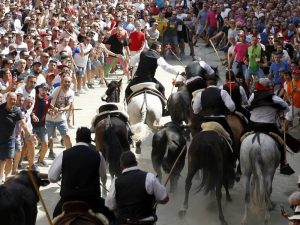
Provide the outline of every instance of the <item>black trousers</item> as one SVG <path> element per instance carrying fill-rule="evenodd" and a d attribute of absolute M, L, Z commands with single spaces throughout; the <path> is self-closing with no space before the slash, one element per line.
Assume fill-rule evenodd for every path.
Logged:
<path fill-rule="evenodd" d="M 148 77 L 141 77 L 137 76 L 132 79 L 132 80 L 127 86 L 125 90 L 125 98 L 129 97 L 132 93 L 132 90 L 129 88 L 132 86 L 140 83 L 147 82 L 153 82 L 157 84 L 157 88 L 165 97 L 165 89 L 163 85 L 156 79 L 153 77 L 154 78 Z"/>
<path fill-rule="evenodd" d="M 101 213 L 105 216 L 107 217 L 107 218 L 110 222 L 115 221 L 115 217 L 114 213 L 109 210 L 105 205 L 105 202 L 103 198 L 99 197 L 95 197 L 93 198 L 71 198 L 65 199 L 61 198 L 58 202 L 54 210 L 53 214 L 53 218 L 61 214 L 62 212 L 62 208 L 64 203 L 68 201 L 81 201 L 85 202 L 89 205 L 91 210 L 96 213 Z"/>

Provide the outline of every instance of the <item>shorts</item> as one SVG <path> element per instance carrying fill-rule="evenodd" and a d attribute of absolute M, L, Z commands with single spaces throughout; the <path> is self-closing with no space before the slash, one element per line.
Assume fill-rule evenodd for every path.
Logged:
<path fill-rule="evenodd" d="M 33 134 L 35 134 L 40 141 L 41 142 L 43 143 L 48 142 L 48 133 L 46 127 L 40 126 L 41 127 L 37 127 L 33 128 Z"/>
<path fill-rule="evenodd" d="M 248 79 L 253 75 L 257 76 L 259 78 L 265 78 L 265 75 L 262 69 L 260 67 L 258 71 L 255 71 L 255 72 L 248 68 L 247 67 L 245 74 L 245 79 Z"/>
<path fill-rule="evenodd" d="M 48 135 L 48 138 L 51 139 L 53 138 L 55 130 L 55 128 L 57 128 L 59 132 L 62 137 L 68 135 L 68 126 L 67 121 L 61 121 L 57 122 L 51 121 L 46 121 L 46 127 Z"/>
<path fill-rule="evenodd" d="M 84 77 L 85 73 L 85 68 L 84 67 L 80 67 L 78 66 L 76 70 L 76 76 L 80 77 Z"/>
<path fill-rule="evenodd" d="M 297 117 L 299 112 L 300 112 L 300 108 L 298 108 L 294 106 L 290 106 L 289 107 L 290 111 L 288 112 L 287 113 L 285 117 L 286 117 L 286 120 L 291 121 L 293 121 L 293 112 L 294 114 L 294 118 Z M 293 111 L 292 108 L 292 107 L 293 107 Z"/>
<path fill-rule="evenodd" d="M 169 44 L 174 45 L 178 45 L 178 39 L 177 35 L 175 36 L 164 36 L 163 39 L 163 44 L 165 45 Z"/>
<path fill-rule="evenodd" d="M 23 143 L 24 145 L 22 138 L 20 137 L 16 137 L 15 142 L 15 152 L 20 152 L 22 149 Z"/>
<path fill-rule="evenodd" d="M 98 68 L 96 67 L 100 67 L 98 66 L 102 64 L 101 63 L 99 60 L 91 60 L 91 70 L 94 71 Z"/>
<path fill-rule="evenodd" d="M 15 155 L 15 138 L 13 137 L 12 139 L 12 137 L 7 140 L 0 141 L 0 160 L 2 160 L 13 159 Z"/>
<path fill-rule="evenodd" d="M 87 62 L 87 67 L 86 68 L 87 70 L 91 70 L 91 62 L 90 57 Z"/>
<path fill-rule="evenodd" d="M 204 31 L 205 25 L 199 24 L 198 24 L 196 28 L 196 35 L 200 34 Z"/>

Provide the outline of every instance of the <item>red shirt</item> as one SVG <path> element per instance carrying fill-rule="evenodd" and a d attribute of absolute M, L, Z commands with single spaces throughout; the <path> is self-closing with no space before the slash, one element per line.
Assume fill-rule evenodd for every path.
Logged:
<path fill-rule="evenodd" d="M 141 31 L 135 31 L 131 33 L 129 39 L 130 39 L 130 43 L 129 47 L 130 51 L 137 51 L 141 50 L 144 44 L 145 40 L 145 34 Z"/>
<path fill-rule="evenodd" d="M 217 18 L 216 20 L 217 16 L 217 13 L 213 11 L 210 11 L 208 14 L 207 18 L 208 22 L 208 25 L 212 27 L 217 28 Z"/>

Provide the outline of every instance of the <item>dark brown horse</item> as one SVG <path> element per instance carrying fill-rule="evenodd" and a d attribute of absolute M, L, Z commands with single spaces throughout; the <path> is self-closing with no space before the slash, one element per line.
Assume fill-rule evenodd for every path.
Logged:
<path fill-rule="evenodd" d="M 109 83 L 105 78 L 105 85 L 106 83 L 107 89 L 105 93 L 106 97 L 105 99 L 104 96 L 101 98 L 103 102 L 104 101 L 108 103 L 111 102 L 120 102 L 120 92 L 122 83 L 122 79 L 121 79 L 118 81 L 114 80 Z"/>

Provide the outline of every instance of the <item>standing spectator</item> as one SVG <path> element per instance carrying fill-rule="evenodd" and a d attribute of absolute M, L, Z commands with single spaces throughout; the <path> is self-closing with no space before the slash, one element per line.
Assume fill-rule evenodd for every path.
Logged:
<path fill-rule="evenodd" d="M 157 217 L 153 210 L 154 202 L 162 204 L 166 204 L 169 200 L 165 187 L 161 185 L 155 176 L 151 173 L 140 170 L 137 166 L 137 162 L 135 156 L 130 150 L 121 154 L 120 165 L 122 172 L 122 174 L 112 183 L 111 188 L 105 201 L 105 205 L 111 210 L 117 212 L 117 224 L 139 224 L 147 222 L 147 224 L 151 225 L 155 224 Z M 132 185 L 134 181 L 135 185 Z"/>
<path fill-rule="evenodd" d="M 43 83 L 36 87 L 38 91 L 33 111 L 31 115 L 33 128 L 33 132 L 38 138 L 40 142 L 41 146 L 37 163 L 38 166 L 47 167 L 48 165 L 46 161 L 44 160 L 48 147 L 48 136 L 47 129 L 45 123 L 47 113 L 50 106 L 51 101 L 48 95 L 48 87 L 47 83 Z"/>
<path fill-rule="evenodd" d="M 204 2 L 203 5 L 203 7 L 199 12 L 197 16 L 196 25 L 196 34 L 194 38 L 194 44 L 196 47 L 197 41 L 201 36 L 204 36 L 205 32 L 205 27 L 207 19 L 208 13 L 208 7 L 207 3 Z"/>
<path fill-rule="evenodd" d="M 129 43 L 130 55 L 133 56 L 137 54 L 143 50 L 145 43 L 145 33 L 141 31 L 141 24 L 138 20 L 137 22 L 136 20 L 135 25 L 136 30 L 131 33 L 129 37 Z"/>
<path fill-rule="evenodd" d="M 68 131 L 67 117 L 67 113 L 73 106 L 74 92 L 70 89 L 71 81 L 72 80 L 70 76 L 64 75 L 66 76 L 62 77 L 61 86 L 56 88 L 53 92 L 51 98 L 52 96 L 51 104 L 53 107 L 46 116 L 46 125 L 49 139 L 53 139 L 54 134 L 55 132 L 55 128 L 57 128 L 62 137 L 64 141 L 64 143 L 67 149 L 72 147 L 72 145 Z"/>
<path fill-rule="evenodd" d="M 258 78 L 263 78 L 264 76 L 264 74 L 261 68 L 260 69 L 261 53 L 262 49 L 261 48 L 258 44 L 258 40 L 256 36 L 252 36 L 251 41 L 251 45 L 252 46 L 248 47 L 246 55 L 248 66 L 248 67 L 246 70 L 245 78 L 247 86 L 249 87 L 251 79 L 251 76 L 254 75 Z"/>
<path fill-rule="evenodd" d="M 0 104 L 0 144 L 0 183 L 3 183 L 4 169 L 7 160 L 14 158 L 15 140 L 14 132 L 17 121 L 20 122 L 20 126 L 21 126 L 25 133 L 32 142 L 36 142 L 35 136 L 28 130 L 27 126 L 20 109 L 15 107 L 17 100 L 17 95 L 11 91 L 7 96 L 6 103 Z M 4 174 L 7 175 L 9 174 Z"/>
<path fill-rule="evenodd" d="M 160 34 L 157 28 L 158 27 L 158 23 L 156 22 L 154 22 L 151 27 L 152 28 L 150 28 L 146 31 L 146 35 L 147 41 L 148 46 L 150 46 L 155 42 L 158 40 Z"/>
<path fill-rule="evenodd" d="M 280 89 L 282 86 L 282 80 L 280 75 L 279 72 L 280 69 L 284 69 L 285 71 L 289 71 L 289 67 L 287 63 L 281 60 L 281 54 L 275 52 L 273 58 L 274 56 L 274 60 L 271 64 L 269 72 L 269 79 L 273 80 L 274 84 L 274 90 Z"/>
<path fill-rule="evenodd" d="M 210 11 L 208 12 L 205 27 L 206 30 L 207 28 L 207 42 L 206 47 L 209 47 L 210 45 L 209 39 L 214 36 L 214 34 L 218 31 L 219 27 L 218 21 L 217 18 L 217 9 L 216 5 L 213 5 Z"/>
<path fill-rule="evenodd" d="M 232 71 L 234 72 L 235 76 L 237 75 L 239 71 L 243 71 L 242 72 L 244 76 L 247 68 L 247 67 L 244 62 L 248 47 L 251 46 L 247 43 L 246 42 L 246 37 L 243 31 L 239 35 L 239 41 L 241 41 L 237 43 L 234 49 L 233 58 L 234 60 L 232 66 Z"/>
<path fill-rule="evenodd" d="M 85 35 L 83 43 L 81 43 L 75 48 L 74 53 L 74 59 L 76 67 L 77 88 L 78 94 L 83 94 L 86 92 L 82 91 L 82 85 L 84 85 L 84 82 L 87 64 L 89 55 L 93 48 L 91 44 L 90 45 L 91 38 Z M 83 87 L 87 90 L 85 86 Z"/>

